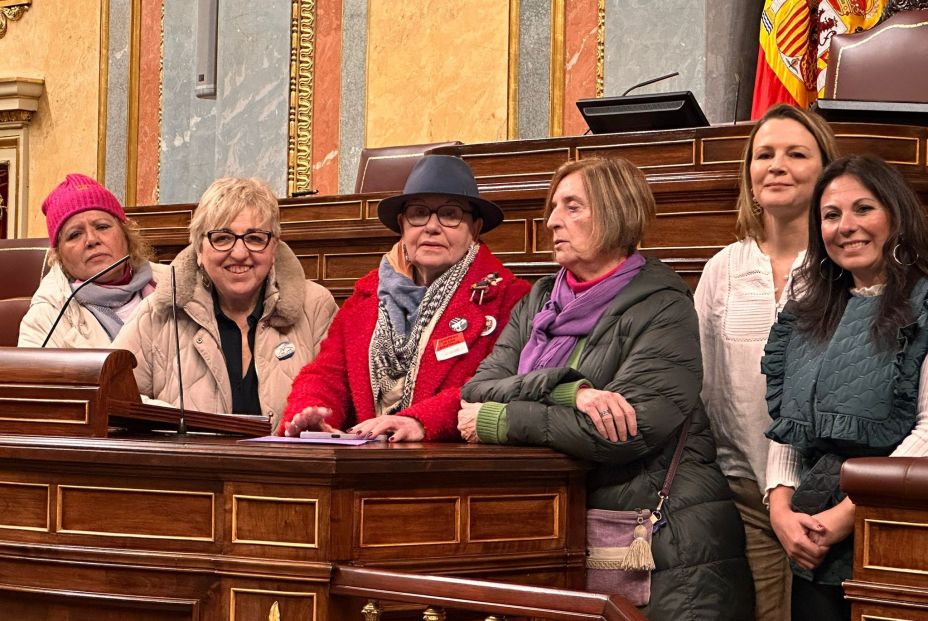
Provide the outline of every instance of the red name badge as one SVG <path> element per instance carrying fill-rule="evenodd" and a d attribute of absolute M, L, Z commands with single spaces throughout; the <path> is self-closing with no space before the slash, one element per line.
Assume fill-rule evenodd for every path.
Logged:
<path fill-rule="evenodd" d="M 453 335 L 438 339 L 435 343 L 435 353 L 437 360 L 442 361 L 467 353 L 468 349 L 463 333 L 458 333 Z"/>

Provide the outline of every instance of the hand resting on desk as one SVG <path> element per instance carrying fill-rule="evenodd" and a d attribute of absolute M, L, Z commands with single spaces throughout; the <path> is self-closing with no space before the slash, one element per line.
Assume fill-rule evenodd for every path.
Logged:
<path fill-rule="evenodd" d="M 389 442 L 404 441 L 414 442 L 423 440 L 425 436 L 425 430 L 420 422 L 410 417 L 394 415 L 385 415 L 364 421 L 348 429 L 346 435 L 354 434 L 361 438 L 369 439 L 382 435 L 389 435 Z M 286 423 L 284 432 L 287 437 L 298 437 L 302 431 L 321 431 L 333 433 L 344 433 L 328 424 L 324 419 L 332 413 L 329 408 L 318 406 L 310 406 L 297 413 L 290 422 Z"/>
<path fill-rule="evenodd" d="M 310 406 L 295 415 L 292 420 L 285 425 L 285 435 L 289 437 L 298 437 L 302 431 L 321 431 L 335 433 L 341 433 L 341 431 L 330 425 L 325 421 L 325 417 L 331 414 L 331 409 L 324 407 Z"/>

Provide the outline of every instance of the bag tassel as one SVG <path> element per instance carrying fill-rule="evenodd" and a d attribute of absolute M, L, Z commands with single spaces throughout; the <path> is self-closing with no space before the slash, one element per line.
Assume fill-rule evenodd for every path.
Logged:
<path fill-rule="evenodd" d="M 644 524 L 640 516 L 639 521 L 634 530 L 633 539 L 623 560 L 621 561 L 620 568 L 626 571 L 647 571 L 656 569 L 650 545 L 646 539 L 648 532 L 648 526 Z"/>

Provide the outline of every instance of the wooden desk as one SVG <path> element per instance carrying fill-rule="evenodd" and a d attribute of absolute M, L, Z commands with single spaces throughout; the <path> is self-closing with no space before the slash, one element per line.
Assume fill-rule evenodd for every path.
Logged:
<path fill-rule="evenodd" d="M 442 147 L 431 152 L 459 155 L 470 164 L 486 197 L 500 204 L 505 216 L 503 224 L 484 237 L 489 247 L 518 275 L 529 279 L 555 271 L 548 234 L 542 214 L 549 181 L 556 168 L 566 161 L 599 156 L 623 156 L 643 169 L 658 202 L 658 217 L 644 237 L 642 252 L 663 259 L 694 286 L 707 259 L 733 240 L 740 159 L 751 124 L 683 130 L 571 137 Z M 376 216 L 377 204 L 387 194 L 358 194 L 281 200 L 282 237 L 298 255 L 308 276 L 326 286 L 339 301 L 349 295 L 356 280 L 377 266 L 383 254 L 398 237 L 380 224 Z M 833 123 L 842 153 L 874 153 L 897 165 L 928 205 L 928 127 L 849 123 Z M 153 243 L 160 259 L 168 260 L 189 242 L 188 224 L 195 204 L 132 207 L 126 210 L 142 227 L 144 236 Z"/>
<path fill-rule="evenodd" d="M 277 600 L 283 620 L 360 619 L 359 611 L 339 609 L 345 604 L 327 597 L 334 564 L 489 578 L 514 583 L 581 588 L 584 550 L 584 469 L 574 461 L 546 449 L 463 445 L 368 445 L 361 447 L 272 446 L 213 437 L 109 438 L 52 438 L 0 436 L 0 616 L 19 621 L 45 620 L 242 621 L 264 620 Z"/>
<path fill-rule="evenodd" d="M 853 578 L 844 583 L 845 595 L 853 602 L 852 617 L 855 621 L 928 621 L 928 458 L 860 458 L 847 460 L 842 470 L 841 485 L 856 505 Z"/>

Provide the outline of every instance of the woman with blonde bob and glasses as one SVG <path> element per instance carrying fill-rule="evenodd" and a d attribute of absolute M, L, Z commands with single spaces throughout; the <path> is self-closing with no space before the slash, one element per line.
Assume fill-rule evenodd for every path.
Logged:
<path fill-rule="evenodd" d="M 557 275 L 540 279 L 515 310 L 496 346 L 464 388 L 458 428 L 468 442 L 546 446 L 592 463 L 588 478 L 588 588 L 628 596 L 651 620 L 701 619 L 745 620 L 752 618 L 753 590 L 745 556 L 742 526 L 724 478 L 715 462 L 715 447 L 699 395 L 702 377 L 697 318 L 687 284 L 657 259 L 645 259 L 636 249 L 657 207 L 644 175 L 626 159 L 591 159 L 565 164 L 554 174 L 546 204 L 547 225 L 553 237 L 554 260 L 562 266 Z M 639 512 L 643 541 L 652 530 L 653 565 L 631 550 L 643 548 L 618 539 L 622 532 L 615 526 L 616 512 Z M 666 501 L 659 500 L 682 436 L 685 440 Z M 628 582 L 652 565 L 649 590 Z M 652 525 L 648 509 L 661 509 Z"/>
<path fill-rule="evenodd" d="M 494 229 L 504 218 L 498 205 L 481 197 L 469 166 L 459 157 L 436 155 L 423 157 L 411 171 L 402 194 L 379 202 L 378 219 L 401 238 L 382 259 L 379 267 L 358 281 L 354 292 L 339 311 L 318 357 L 304 369 L 294 383 L 281 433 L 295 437 L 305 430 L 344 430 L 365 438 L 388 434 L 391 441 L 434 441 L 461 440 L 455 426 L 461 385 L 471 377 L 507 322 L 513 305 L 528 291 L 528 284 L 514 277 L 479 239 L 480 233 Z"/>
<path fill-rule="evenodd" d="M 306 279 L 298 258 L 280 239 L 279 207 L 276 198 L 265 183 L 256 179 L 225 178 L 215 181 L 202 196 L 190 224 L 190 245 L 172 261 L 176 276 L 176 313 L 181 351 L 175 349 L 170 279 L 142 304 L 133 318 L 124 328 L 113 346 L 133 352 L 139 361 L 134 373 L 142 395 L 177 406 L 182 379 L 185 408 L 216 413 L 264 414 L 270 416 L 274 427 L 279 423 L 291 382 L 305 364 L 315 357 L 337 307 L 328 290 Z M 183 375 L 178 377 L 177 355 Z"/>

